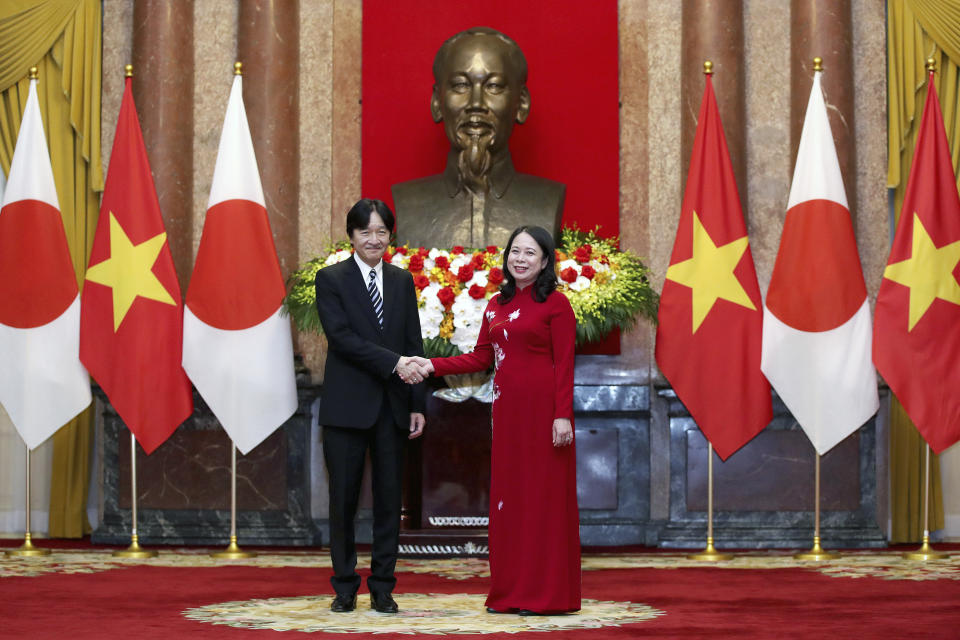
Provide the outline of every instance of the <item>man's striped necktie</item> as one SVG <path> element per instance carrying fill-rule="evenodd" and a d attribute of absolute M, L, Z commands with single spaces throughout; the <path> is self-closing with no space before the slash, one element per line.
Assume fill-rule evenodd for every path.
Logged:
<path fill-rule="evenodd" d="M 381 327 L 383 326 L 383 304 L 381 296 L 377 287 L 376 278 L 376 270 L 371 268 L 369 275 L 368 292 L 371 298 L 376 316 Z"/>

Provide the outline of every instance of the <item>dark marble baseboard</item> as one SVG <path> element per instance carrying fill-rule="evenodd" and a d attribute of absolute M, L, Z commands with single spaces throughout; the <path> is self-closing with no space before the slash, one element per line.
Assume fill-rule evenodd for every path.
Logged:
<path fill-rule="evenodd" d="M 231 457 L 232 443 L 200 396 L 194 392 L 194 413 L 149 457 L 137 446 L 138 538 L 142 544 L 185 545 L 227 545 L 230 534 Z M 237 458 L 237 537 L 240 545 L 312 546 L 321 544 L 321 535 L 310 514 L 310 406 L 317 394 L 317 388 L 309 384 L 309 376 L 301 375 L 298 386 L 299 407 L 293 416 L 247 455 Z M 90 538 L 96 544 L 129 544 L 131 532 L 130 432 L 102 393 L 97 393 L 102 421 L 100 468 L 102 499 L 101 518 Z"/>

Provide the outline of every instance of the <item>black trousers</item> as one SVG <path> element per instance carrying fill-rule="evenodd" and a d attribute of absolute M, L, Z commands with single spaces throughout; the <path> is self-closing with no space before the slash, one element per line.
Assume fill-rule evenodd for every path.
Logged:
<path fill-rule="evenodd" d="M 396 583 L 394 572 L 398 552 L 402 494 L 402 473 L 404 449 L 409 433 L 397 427 L 391 414 L 388 400 L 384 399 L 378 418 L 370 428 L 364 429 L 324 426 L 323 431 L 324 456 L 329 476 L 329 505 L 331 558 L 334 572 L 331 583 L 336 593 L 349 597 L 359 589 L 362 580 L 356 572 L 357 561 L 354 522 L 358 506 L 366 456 L 369 451 L 371 461 L 373 506 L 373 536 L 371 573 L 366 584 L 371 593 L 391 593 Z"/>

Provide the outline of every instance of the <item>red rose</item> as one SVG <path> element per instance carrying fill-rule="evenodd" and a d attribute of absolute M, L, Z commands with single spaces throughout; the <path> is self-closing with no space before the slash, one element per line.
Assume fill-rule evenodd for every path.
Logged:
<path fill-rule="evenodd" d="M 454 302 L 455 296 L 453 289 L 448 286 L 441 289 L 437 292 L 438 299 L 445 307 L 449 308 L 452 304 Z"/>
<path fill-rule="evenodd" d="M 502 283 L 504 279 L 504 275 L 502 269 L 497 267 L 490 268 L 488 275 L 488 282 L 494 285 L 498 285 Z"/>
<path fill-rule="evenodd" d="M 475 270 L 482 270 L 485 262 L 485 258 L 483 253 L 477 253 L 473 255 L 470 263 Z"/>
<path fill-rule="evenodd" d="M 587 278 L 592 280 L 596 273 L 595 269 L 588 264 L 582 267 L 581 271 L 581 275 Z"/>
<path fill-rule="evenodd" d="M 572 283 L 576 281 L 578 275 L 575 269 L 570 266 L 562 271 L 560 275 L 561 279 L 568 283 Z"/>
<path fill-rule="evenodd" d="M 490 245 L 486 247 L 486 252 L 492 254 L 496 254 L 499 250 L 497 246 L 495 245 Z"/>
<path fill-rule="evenodd" d="M 455 255 L 463 254 L 464 252 L 464 247 L 459 245 L 452 247 L 451 253 Z"/>
<path fill-rule="evenodd" d="M 440 255 L 434 261 L 435 266 L 441 269 L 448 269 L 450 265 L 449 259 L 446 256 Z"/>
<path fill-rule="evenodd" d="M 422 257 L 426 258 L 429 254 L 429 250 L 421 246 L 418 250 L 418 254 Z"/>
<path fill-rule="evenodd" d="M 408 249 L 405 245 L 396 248 L 396 253 L 401 253 L 399 254 L 407 255 L 408 251 Z"/>
<path fill-rule="evenodd" d="M 414 283 L 417 289 L 422 290 L 429 286 L 430 282 L 427 276 L 422 274 L 414 275 Z"/>
<path fill-rule="evenodd" d="M 468 293 L 471 297 L 478 300 L 484 298 L 486 293 L 486 288 L 475 284 L 469 288 Z"/>
<path fill-rule="evenodd" d="M 382 260 L 387 263 L 391 263 L 393 255 L 389 250 L 382 255 Z"/>
<path fill-rule="evenodd" d="M 460 267 L 457 274 L 458 281 L 465 283 L 469 281 L 473 277 L 474 273 L 474 268 L 469 264 Z"/>
<path fill-rule="evenodd" d="M 410 257 L 408 265 L 408 270 L 412 272 L 419 272 L 423 270 L 424 264 L 424 260 L 422 256 L 418 254 L 416 254 Z"/>
<path fill-rule="evenodd" d="M 591 245 L 587 244 L 577 248 L 574 252 L 574 259 L 581 264 L 585 263 L 589 261 L 591 257 L 592 249 Z"/>

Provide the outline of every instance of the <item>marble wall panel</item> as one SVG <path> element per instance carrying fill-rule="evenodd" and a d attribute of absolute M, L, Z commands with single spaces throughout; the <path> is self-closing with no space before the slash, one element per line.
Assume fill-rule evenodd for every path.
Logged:
<path fill-rule="evenodd" d="M 113 144 L 125 80 L 124 66 L 132 61 L 133 19 L 133 0 L 103 0 L 103 35 L 102 44 L 103 50 L 101 88 L 101 151 L 105 176 L 109 169 L 109 160 Z"/>
<path fill-rule="evenodd" d="M 233 2 L 199 2 L 195 8 L 194 19 L 194 125 L 195 129 L 193 153 L 194 165 L 194 181 L 193 256 L 195 257 L 201 238 L 224 117 L 233 80 L 233 66 L 237 59 L 236 35 L 237 31 L 238 5 Z"/>
<path fill-rule="evenodd" d="M 301 264 L 322 252 L 334 238 L 331 233 L 332 185 L 331 176 L 334 152 L 332 140 L 333 94 L 333 39 L 334 21 L 333 0 L 300 0 L 300 54 L 299 73 L 300 95 L 299 134 L 300 157 L 299 172 L 300 187 L 299 198 L 299 259 Z M 299 334 L 297 347 L 316 382 L 320 380 L 325 353 L 325 342 L 321 337 L 310 334 Z"/>
<path fill-rule="evenodd" d="M 789 81 L 790 59 L 790 11 L 787 3 L 764 0 L 744 0 L 747 115 L 747 175 L 749 210 L 745 211 L 752 253 L 755 261 L 761 293 L 765 296 L 770 280 L 782 230 L 791 178 L 790 137 L 790 96 Z"/>

